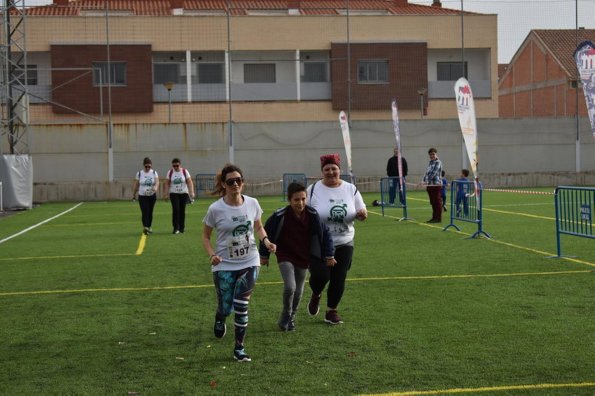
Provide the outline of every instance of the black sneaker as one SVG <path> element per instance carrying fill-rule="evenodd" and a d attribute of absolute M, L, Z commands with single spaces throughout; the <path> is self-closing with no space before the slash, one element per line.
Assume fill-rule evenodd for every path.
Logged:
<path fill-rule="evenodd" d="M 278 326 L 281 331 L 288 331 L 288 327 L 289 325 L 290 319 L 288 315 L 282 315 L 279 320 L 278 322 Z"/>
<path fill-rule="evenodd" d="M 311 316 L 316 316 L 319 312 L 319 308 L 320 300 L 321 296 L 312 294 L 311 298 L 308 305 L 308 311 Z"/>
<path fill-rule="evenodd" d="M 290 317 L 287 328 L 287 331 L 295 331 L 295 319 L 296 315 L 294 314 L 293 313 Z"/>
<path fill-rule="evenodd" d="M 326 313 L 325 318 L 325 322 L 334 325 L 342 324 L 343 322 L 336 310 L 330 310 Z"/>
<path fill-rule="evenodd" d="M 234 359 L 235 359 L 239 362 L 250 362 L 251 360 L 250 356 L 246 354 L 245 350 L 243 346 L 238 347 L 234 348 Z"/>
<path fill-rule="evenodd" d="M 215 337 L 220 338 L 224 337 L 224 336 L 226 333 L 226 325 L 224 321 L 216 320 L 214 326 L 214 333 Z"/>

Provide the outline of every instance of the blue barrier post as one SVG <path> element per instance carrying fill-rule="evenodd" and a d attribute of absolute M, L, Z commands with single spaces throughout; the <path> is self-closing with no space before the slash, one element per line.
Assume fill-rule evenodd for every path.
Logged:
<path fill-rule="evenodd" d="M 284 202 L 287 198 L 287 190 L 289 185 L 293 182 L 295 182 L 300 183 L 306 187 L 308 186 L 308 181 L 306 175 L 303 173 L 284 173 L 283 176 L 283 194 L 282 199 Z"/>
<path fill-rule="evenodd" d="M 593 234 L 592 218 L 593 214 L 593 206 L 595 206 L 595 188 L 586 187 L 558 186 L 555 191 L 556 238 L 557 246 L 557 258 L 563 257 L 561 251 L 561 240 L 560 235 L 563 234 L 588 238 L 595 238 Z"/>
<path fill-rule="evenodd" d="M 382 217 L 385 213 L 385 208 L 403 208 L 403 217 L 398 220 L 409 220 L 407 212 L 406 187 L 405 179 L 403 178 L 402 184 L 399 177 L 385 177 L 380 179 L 380 186 L 381 198 L 379 204 L 381 207 Z M 399 185 L 399 184 L 401 184 L 402 190 Z"/>
<path fill-rule="evenodd" d="M 216 174 L 195 174 L 195 194 L 197 198 L 200 196 L 204 196 L 208 195 L 212 191 L 214 191 L 216 182 Z"/>
<path fill-rule="evenodd" d="M 472 181 L 455 180 L 451 182 L 450 201 L 450 223 L 442 230 L 444 231 L 453 226 L 456 230 L 460 231 L 460 228 L 455 224 L 455 220 L 477 224 L 478 230 L 469 238 L 476 238 L 482 235 L 490 239 L 490 235 L 483 230 L 483 220 L 482 211 L 483 197 L 481 184 L 478 185 L 478 190 L 475 189 L 475 183 Z"/>

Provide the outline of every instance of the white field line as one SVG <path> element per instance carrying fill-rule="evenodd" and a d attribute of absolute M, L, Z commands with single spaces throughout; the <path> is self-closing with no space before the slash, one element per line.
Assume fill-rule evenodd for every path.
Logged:
<path fill-rule="evenodd" d="M 38 227 L 63 215 L 77 208 L 83 204 L 83 202 L 81 202 L 69 209 L 41 222 L 27 228 L 17 233 L 5 238 L 1 240 L 0 239 L 0 244 L 1 244 L 7 241 L 25 233 Z"/>

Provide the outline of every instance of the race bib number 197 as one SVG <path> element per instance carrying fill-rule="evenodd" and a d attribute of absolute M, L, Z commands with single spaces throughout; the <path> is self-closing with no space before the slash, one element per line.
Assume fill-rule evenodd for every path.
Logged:
<path fill-rule="evenodd" d="M 242 234 L 244 235 L 232 236 L 227 239 L 228 258 L 232 260 L 239 260 L 244 258 L 248 255 L 250 247 L 249 234 Z"/>

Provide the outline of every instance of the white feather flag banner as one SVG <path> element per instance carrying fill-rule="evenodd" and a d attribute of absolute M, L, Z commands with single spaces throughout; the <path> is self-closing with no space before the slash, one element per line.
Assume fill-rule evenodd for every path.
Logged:
<path fill-rule="evenodd" d="M 589 116 L 593 136 L 595 139 L 595 44 L 589 41 L 585 41 L 578 46 L 574 54 L 580 78 L 582 82 L 588 116 Z"/>
<path fill-rule="evenodd" d="M 398 156 L 398 170 L 399 180 L 402 181 L 403 174 L 402 169 L 402 159 L 400 137 L 400 132 L 397 102 L 393 97 L 391 106 L 392 110 L 392 115 L 393 127 L 395 135 L 397 152 Z M 400 181 L 399 186 L 402 192 L 402 184 Z"/>
<path fill-rule="evenodd" d="M 341 111 L 339 115 L 340 126 L 342 134 L 346 155 L 348 170 L 350 175 L 352 176 L 352 159 L 350 134 L 348 120 L 346 115 L 344 111 Z"/>
<path fill-rule="evenodd" d="M 454 88 L 455 92 L 458 114 L 460 125 L 471 167 L 475 180 L 479 179 L 478 171 L 477 134 L 476 118 L 472 91 L 468 81 L 464 78 L 460 78 L 456 83 Z"/>

